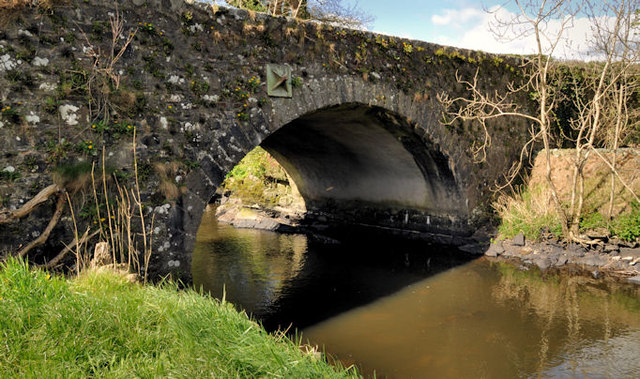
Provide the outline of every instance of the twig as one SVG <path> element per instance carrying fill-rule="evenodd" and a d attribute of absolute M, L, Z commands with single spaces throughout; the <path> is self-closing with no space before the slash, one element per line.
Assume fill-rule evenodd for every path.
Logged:
<path fill-rule="evenodd" d="M 31 250 L 35 247 L 39 246 L 45 243 L 52 231 L 59 221 L 63 212 L 65 204 L 65 200 L 64 196 L 60 195 L 57 202 L 55 211 L 47 227 L 39 237 L 17 253 L 18 256 L 23 257 Z"/>
<path fill-rule="evenodd" d="M 48 200 L 50 196 L 57 193 L 62 190 L 57 184 L 52 184 L 41 191 L 34 197 L 17 210 L 10 211 L 8 210 L 4 210 L 0 211 L 0 224 L 4 224 L 23 217 L 29 214 L 39 205 L 44 202 Z"/>
<path fill-rule="evenodd" d="M 53 268 L 58 265 L 61 260 L 66 256 L 66 254 L 72 250 L 71 246 L 78 245 L 82 245 L 84 244 L 100 233 L 100 230 L 96 231 L 89 235 L 88 236 L 88 229 L 84 234 L 79 241 L 75 239 L 68 244 L 69 245 L 65 244 L 65 248 L 58 253 L 53 259 L 45 264 L 41 265 L 40 267 L 49 269 Z"/>
<path fill-rule="evenodd" d="M 79 250 L 80 246 L 78 242 L 79 241 L 77 224 L 73 207 L 69 194 L 65 191 L 66 198 L 68 202 L 70 209 L 71 214 L 74 228 L 74 233 L 76 244 L 75 243 L 76 249 L 75 253 L 76 257 L 76 273 L 79 277 L 80 271 L 81 259 Z"/>

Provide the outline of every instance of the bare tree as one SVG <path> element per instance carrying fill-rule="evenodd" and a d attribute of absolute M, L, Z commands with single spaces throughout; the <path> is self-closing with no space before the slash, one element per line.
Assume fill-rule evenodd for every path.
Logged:
<path fill-rule="evenodd" d="M 600 125 L 594 123 L 595 143 L 611 149 L 612 153 L 610 158 L 595 151 L 599 156 L 610 168 L 610 183 L 609 204 L 607 212 L 608 219 L 613 218 L 613 210 L 616 193 L 616 187 L 618 148 L 624 141 L 629 131 L 638 124 L 638 111 L 627 106 L 640 87 L 636 65 L 640 57 L 639 42 L 635 34 L 637 30 L 637 11 L 640 7 L 640 2 L 631 0 L 621 0 L 616 2 L 587 2 L 586 12 L 593 21 L 594 41 L 593 51 L 598 56 L 606 57 L 603 70 L 599 75 L 590 75 L 597 78 L 598 85 L 595 91 L 599 104 L 595 104 L 596 96 L 592 108 L 601 112 Z M 615 23 L 606 18 L 598 17 L 603 14 L 614 15 Z M 623 184 L 637 200 L 637 195 L 621 180 Z M 586 147 L 590 149 L 594 148 L 593 144 L 587 143 Z M 577 141 L 576 150 L 581 145 L 581 141 Z"/>
<path fill-rule="evenodd" d="M 486 125 L 487 121 L 504 117 L 514 117 L 526 119 L 531 125 L 531 138 L 522 148 L 519 161 L 514 165 L 506 176 L 507 185 L 511 184 L 522 167 L 524 158 L 532 144 L 541 140 L 546 156 L 546 181 L 550 190 L 554 207 L 560 219 L 564 234 L 569 236 L 568 216 L 562 206 L 557 188 L 551 179 L 552 171 L 550 153 L 551 148 L 552 110 L 559 100 L 559 95 L 554 89 L 550 80 L 555 62 L 552 56 L 561 41 L 565 31 L 576 12 L 566 1 L 558 0 L 548 2 L 531 0 L 523 2 L 516 0 L 520 13 L 508 20 L 496 20 L 495 31 L 501 38 L 511 34 L 518 38 L 533 35 L 536 41 L 536 53 L 520 67 L 525 73 L 528 80 L 521 86 L 510 85 L 506 94 L 486 94 L 479 87 L 477 77 L 471 82 L 458 77 L 458 81 L 466 86 L 470 96 L 453 98 L 443 94 L 439 98 L 452 118 L 451 122 L 458 120 L 480 122 L 484 128 L 485 134 L 484 144 L 477 148 L 476 155 L 481 152 L 483 161 L 486 156 L 485 152 L 491 141 Z M 522 92 L 534 94 L 538 104 L 537 115 L 524 112 L 518 104 L 511 100 Z M 560 28 L 549 35 L 547 27 L 552 20 L 560 20 Z"/>
<path fill-rule="evenodd" d="M 518 38 L 533 36 L 536 42 L 536 52 L 523 64 L 526 80 L 523 86 L 510 85 L 506 94 L 486 94 L 481 90 L 476 76 L 473 81 L 457 78 L 468 90 L 468 96 L 452 98 L 445 95 L 439 96 L 452 122 L 456 120 L 480 122 L 485 131 L 484 143 L 474 151 L 481 161 L 486 157 L 485 152 L 491 142 L 485 122 L 493 119 L 505 117 L 515 117 L 527 120 L 531 126 L 531 138 L 522 148 L 520 159 L 506 175 L 506 184 L 511 184 L 523 165 L 523 158 L 534 143 L 541 143 L 545 156 L 545 180 L 550 192 L 552 203 L 560 221 L 563 234 L 568 240 L 586 243 L 579 233 L 584 201 L 584 166 L 590 154 L 594 153 L 604 160 L 619 179 L 613 162 L 609 162 L 597 149 L 598 139 L 607 125 L 614 125 L 613 146 L 617 147 L 621 132 L 628 123 L 624 113 L 631 89 L 628 83 L 630 63 L 637 61 L 629 55 L 630 29 L 634 26 L 630 21 L 637 7 L 624 0 L 605 1 L 603 9 L 597 9 L 589 2 L 579 3 L 562 0 L 514 0 L 520 12 L 508 20 L 496 20 L 495 31 L 501 37 L 514 36 Z M 573 130 L 575 151 L 573 165 L 572 189 L 568 206 L 562 202 L 555 184 L 552 179 L 551 145 L 554 123 L 554 112 L 560 101 L 565 100 L 559 84 L 563 80 L 557 68 L 561 62 L 552 57 L 564 40 L 567 29 L 572 25 L 579 10 L 606 17 L 592 17 L 594 30 L 599 37 L 597 56 L 601 61 L 592 65 L 584 83 L 573 82 L 573 101 L 578 114 L 569 121 Z M 512 99 L 523 93 L 532 94 L 537 102 L 537 111 L 533 114 L 525 113 Z M 612 103 L 618 106 L 619 111 L 604 112 L 611 108 Z"/>
<path fill-rule="evenodd" d="M 372 23 L 374 19 L 371 15 L 359 8 L 357 1 L 351 5 L 345 5 L 342 0 L 315 0 L 309 8 L 310 18 L 317 20 L 334 24 L 345 27 L 363 29 Z"/>
<path fill-rule="evenodd" d="M 304 19 L 311 19 L 334 24 L 341 26 L 355 28 L 364 28 L 373 21 L 373 17 L 360 9 L 357 3 L 350 5 L 345 4 L 344 0 L 313 0 L 309 2 L 306 0 L 225 0 L 228 4 L 239 8 L 268 13 L 274 16 L 286 16 Z"/>

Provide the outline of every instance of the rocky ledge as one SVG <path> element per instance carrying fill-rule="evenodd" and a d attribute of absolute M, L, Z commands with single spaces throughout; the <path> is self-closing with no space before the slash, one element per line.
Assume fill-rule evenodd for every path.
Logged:
<path fill-rule="evenodd" d="M 512 239 L 494 241 L 485 253 L 488 257 L 512 259 L 519 260 L 525 267 L 536 266 L 542 271 L 569 266 L 578 267 L 590 271 L 593 276 L 597 278 L 606 275 L 625 278 L 629 282 L 640 285 L 640 248 L 637 243 L 624 241 L 617 239 L 609 239 L 606 234 L 594 233 L 588 236 L 592 244 L 587 245 L 571 244 L 552 237 L 545 238 L 541 241 L 527 241 L 521 233 Z"/>

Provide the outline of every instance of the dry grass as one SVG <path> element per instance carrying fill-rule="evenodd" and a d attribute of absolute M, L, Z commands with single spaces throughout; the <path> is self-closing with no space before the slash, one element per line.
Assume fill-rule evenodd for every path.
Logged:
<path fill-rule="evenodd" d="M 425 102 L 428 100 L 429 100 L 429 95 L 426 93 L 417 92 L 414 94 L 413 101 L 418 103 Z"/>
<path fill-rule="evenodd" d="M 611 172 L 599 157 L 592 156 L 584 167 L 584 204 L 580 219 L 580 227 L 582 231 L 597 228 L 608 228 L 612 234 L 628 240 L 634 240 L 640 230 L 640 225 L 637 225 L 638 205 L 634 206 L 634 197 L 625 187 L 619 179 L 615 179 L 615 194 L 610 220 L 609 215 L 609 205 L 611 190 Z M 551 194 L 545 179 L 544 153 L 540 153 L 536 159 L 527 188 L 510 195 L 501 195 L 493 205 L 501 219 L 500 234 L 504 237 L 511 237 L 522 232 L 528 238 L 537 239 L 542 228 L 548 228 L 555 233 L 560 234 L 560 223 L 559 218 L 553 206 Z M 574 155 L 569 151 L 555 151 L 552 156 L 552 169 L 551 178 L 557 190 L 561 204 L 568 210 L 570 206 L 574 161 Z M 638 155 L 636 151 L 620 149 L 616 166 L 620 176 L 635 193 L 640 193 L 640 169 Z M 612 153 L 604 153 L 604 155 L 610 157 Z"/>
<path fill-rule="evenodd" d="M 295 28 L 287 27 L 285 30 L 284 34 L 288 37 L 295 35 L 298 30 L 298 28 Z"/>
<path fill-rule="evenodd" d="M 585 211 L 590 212 L 599 212 L 604 216 L 608 214 L 608 210 L 611 181 L 610 170 L 600 158 L 592 154 L 584 168 L 585 186 Z M 575 158 L 572 150 L 554 151 L 552 155 L 552 169 L 551 178 L 558 191 L 561 202 L 569 204 Z M 637 152 L 626 149 L 621 149 L 618 154 L 617 161 L 617 169 L 621 177 L 636 193 L 640 193 L 640 157 Z M 630 211 L 630 205 L 634 198 L 630 192 L 626 190 L 621 181 L 616 178 L 615 183 L 615 196 L 612 216 L 615 217 Z M 546 187 L 544 159 L 545 155 L 542 151 L 536 158 L 529 185 L 533 188 L 539 186 Z M 603 153 L 607 159 L 612 159 L 612 153 Z"/>
<path fill-rule="evenodd" d="M 33 9 L 46 10 L 50 9 L 54 6 L 66 3 L 69 0 L 0 0 L 0 26 L 2 26 L 14 19 L 24 12 L 29 8 Z"/>
<path fill-rule="evenodd" d="M 559 219 L 553 208 L 549 191 L 545 188 L 541 186 L 536 186 L 524 191 L 510 195 L 504 194 L 499 196 L 493 206 L 501 220 L 500 231 L 500 235 L 506 237 L 511 237 L 519 233 L 523 233 L 527 238 L 534 239 L 538 238 L 542 229 L 547 228 L 557 233 L 561 231 Z"/>
<path fill-rule="evenodd" d="M 244 23 L 243 26 L 243 34 L 246 35 L 253 35 L 255 32 L 262 33 L 266 30 L 265 26 L 262 24 L 257 24 Z"/>
<path fill-rule="evenodd" d="M 178 186 L 174 179 L 178 174 L 180 170 L 184 168 L 182 163 L 178 162 L 166 162 L 164 163 L 156 163 L 154 166 L 154 170 L 160 179 L 160 183 L 159 187 L 160 191 L 167 200 L 177 199 L 186 187 L 182 188 Z"/>
<path fill-rule="evenodd" d="M 218 43 L 221 41 L 222 41 L 223 37 L 221 33 L 218 31 L 214 31 L 212 34 L 213 40 Z"/>

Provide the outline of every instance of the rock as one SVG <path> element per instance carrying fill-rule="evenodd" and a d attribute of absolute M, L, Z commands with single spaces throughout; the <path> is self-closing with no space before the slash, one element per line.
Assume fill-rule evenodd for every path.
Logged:
<path fill-rule="evenodd" d="M 490 245 L 489 249 L 485 252 L 485 255 L 491 257 L 497 257 L 504 253 L 504 248 L 503 248 L 501 243 L 495 243 Z"/>
<path fill-rule="evenodd" d="M 619 247 L 616 245 L 611 244 L 607 244 L 604 248 L 604 252 L 609 254 L 612 253 L 618 253 L 619 251 Z"/>
<path fill-rule="evenodd" d="M 514 237 L 512 242 L 514 246 L 524 246 L 525 244 L 525 237 L 523 233 L 520 233 Z"/>
<path fill-rule="evenodd" d="M 559 267 L 564 265 L 568 262 L 568 258 L 564 256 L 560 256 L 562 257 L 558 257 L 556 262 L 555 265 Z"/>
<path fill-rule="evenodd" d="M 635 241 L 633 242 L 626 241 L 616 238 L 612 238 L 610 241 L 610 243 L 615 244 L 622 248 L 633 248 L 637 247 L 637 243 Z"/>
<path fill-rule="evenodd" d="M 107 242 L 100 242 L 96 244 L 94 251 L 94 256 L 90 263 L 91 267 L 97 267 L 106 266 L 113 263 L 112 258 L 109 251 L 109 246 Z"/>
<path fill-rule="evenodd" d="M 638 276 L 631 277 L 626 280 L 629 282 L 635 284 L 640 285 L 640 275 L 636 275 Z"/>
<path fill-rule="evenodd" d="M 73 126 L 78 124 L 78 117 L 76 113 L 80 108 L 70 104 L 67 104 L 59 106 L 59 112 L 61 117 L 68 126 Z"/>
<path fill-rule="evenodd" d="M 50 59 L 46 58 L 35 57 L 32 62 L 33 65 L 36 66 L 41 67 L 45 67 L 49 64 L 49 60 Z"/>
<path fill-rule="evenodd" d="M 580 246 L 574 245 L 570 245 L 565 248 L 565 252 L 569 255 L 575 257 L 583 257 L 586 253 L 585 249 Z"/>
<path fill-rule="evenodd" d="M 623 260 L 630 260 L 628 261 L 634 260 L 638 258 L 640 258 L 640 248 L 621 248 L 619 253 Z"/>
<path fill-rule="evenodd" d="M 459 246 L 458 249 L 462 251 L 467 253 L 480 255 L 483 253 L 484 249 L 482 245 L 478 244 L 464 244 L 466 245 Z"/>
<path fill-rule="evenodd" d="M 534 249 L 526 246 L 520 249 L 519 249 L 518 253 L 521 255 L 528 255 L 533 253 L 534 251 Z"/>
<path fill-rule="evenodd" d="M 601 278 L 602 274 L 599 270 L 595 270 L 591 272 L 592 277 L 595 279 Z"/>
<path fill-rule="evenodd" d="M 597 229 L 589 230 L 586 234 L 587 237 L 593 240 L 599 240 L 606 241 L 610 238 L 610 233 L 608 229 L 604 228 L 595 228 Z"/>
<path fill-rule="evenodd" d="M 595 253 L 590 253 L 576 261 L 580 264 L 596 267 L 602 266 L 608 263 L 609 261 L 608 259 Z"/>
<path fill-rule="evenodd" d="M 540 270 L 543 271 L 547 270 L 548 268 L 552 266 L 552 262 L 551 259 L 547 258 L 537 258 L 533 260 L 533 262 L 534 264 L 539 267 Z"/>

